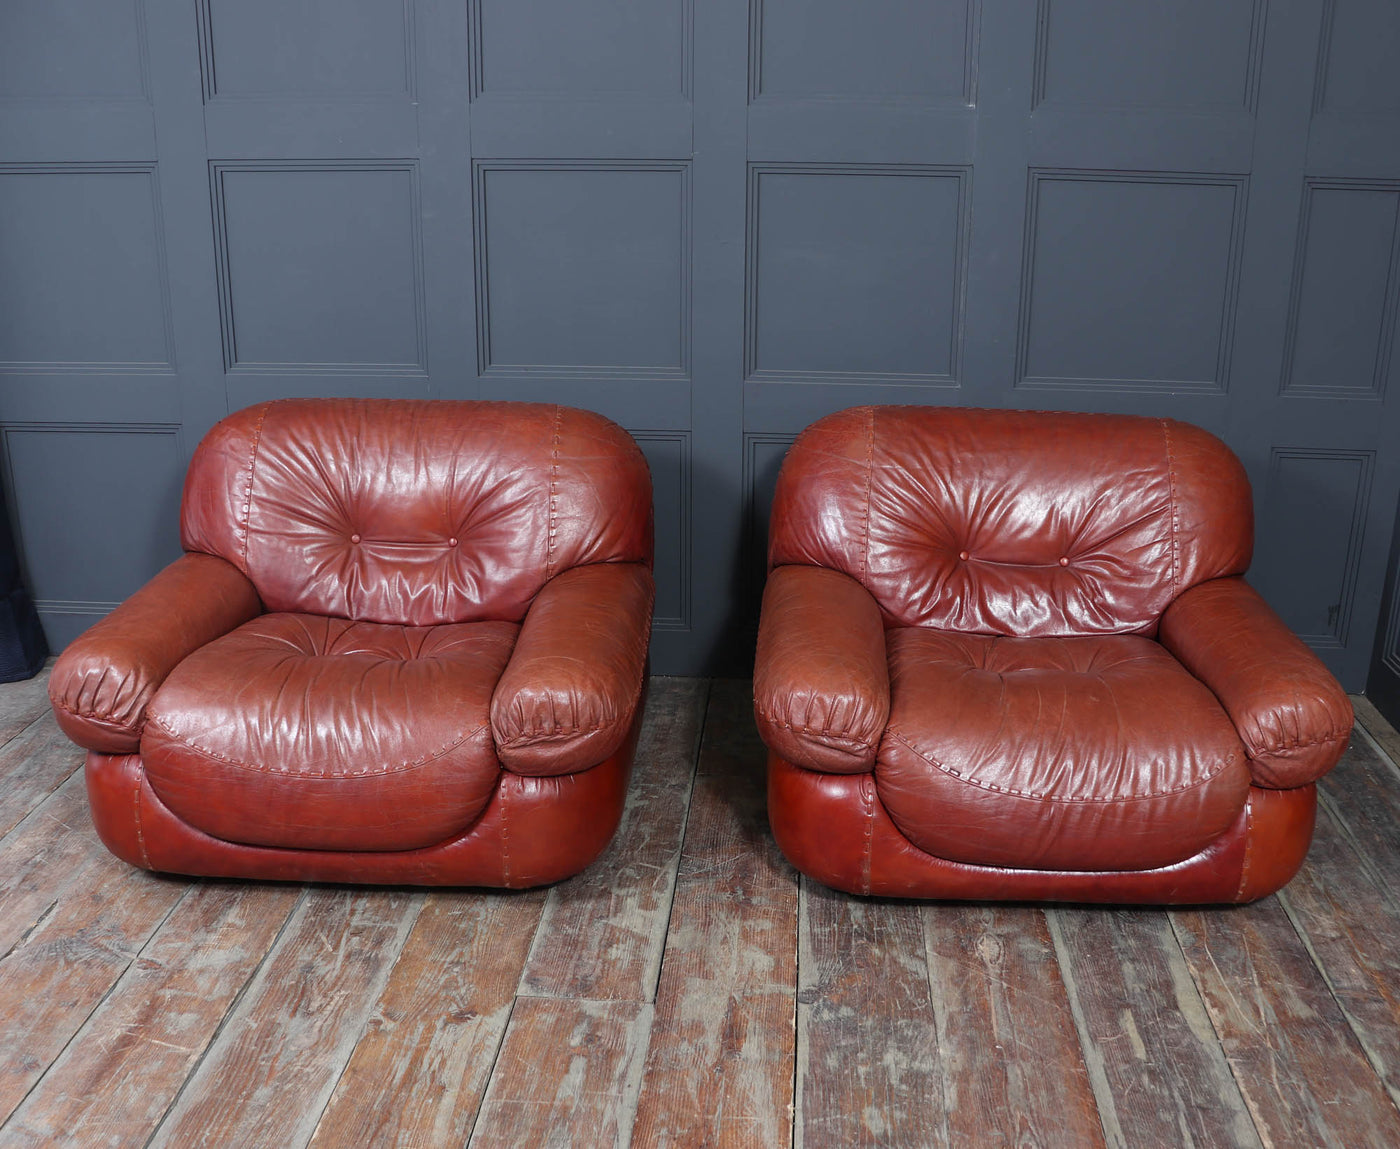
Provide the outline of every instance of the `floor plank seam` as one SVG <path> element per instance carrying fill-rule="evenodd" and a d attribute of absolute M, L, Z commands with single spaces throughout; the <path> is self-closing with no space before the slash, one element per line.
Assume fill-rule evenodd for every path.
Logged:
<path fill-rule="evenodd" d="M 480 1098 L 464 1143 L 464 1149 L 469 1149 L 475 1143 L 477 1126 L 488 1101 L 502 1050 L 512 1025 L 519 994 L 512 998 L 507 1016 L 498 1036 L 492 1053 L 490 1067 L 483 1081 Z"/>
<path fill-rule="evenodd" d="M 70 783 L 74 776 L 84 767 L 84 757 L 78 757 L 70 771 L 63 775 L 62 779 L 17 822 L 0 838 L 0 849 L 8 844 L 9 840 L 27 829 L 30 822 L 36 820 L 41 816 L 50 816 L 44 813 L 44 808 L 64 786 Z"/>
<path fill-rule="evenodd" d="M 308 884 L 303 886 L 301 893 L 289 909 L 270 944 L 252 970 L 233 996 L 213 1032 L 151 1130 L 141 1149 L 149 1149 L 159 1135 L 170 1115 L 175 1109 L 191 1083 L 195 1079 L 211 1051 L 215 1049 L 242 1002 L 280 945 L 292 920 L 309 897 L 312 887 Z"/>
<path fill-rule="evenodd" d="M 685 856 L 684 847 L 689 828 L 694 795 L 704 737 L 709 715 L 709 704 L 712 693 L 712 680 L 706 678 L 703 694 L 699 702 L 700 719 L 693 742 L 689 779 L 686 791 L 685 811 L 680 830 L 675 858 L 675 868 L 665 922 L 661 933 L 662 943 L 649 1001 L 656 1003 L 670 941 L 670 929 Z"/>
<path fill-rule="evenodd" d="M 790 1103 L 789 1142 L 792 1149 L 802 1149 L 805 1139 L 802 1123 L 803 1102 L 802 1098 L 803 1082 L 802 1068 L 808 1044 L 802 1022 L 802 948 L 803 924 L 806 918 L 809 878 L 798 873 L 797 924 L 795 940 L 793 1000 L 793 1057 L 792 1090 Z"/>
<path fill-rule="evenodd" d="M 1389 767 L 1394 782 L 1400 785 L 1400 765 L 1387 750 L 1380 739 L 1376 737 L 1363 721 L 1358 719 L 1354 725 L 1354 730 L 1361 733 L 1370 746 L 1385 765 Z"/>
<path fill-rule="evenodd" d="M 9 959 L 15 952 L 23 947 L 28 940 L 44 923 L 53 912 L 59 903 L 60 898 L 56 898 L 45 907 L 31 924 L 25 928 L 3 955 L 0 955 L 0 964 Z"/>
<path fill-rule="evenodd" d="M 1235 1086 L 1253 1126 L 1259 1143 L 1267 1148 L 1272 1144 L 1267 1128 L 1256 1110 L 1256 1103 L 1242 1078 L 1235 1059 L 1230 1056 L 1221 1028 L 1209 1006 L 1208 994 L 1198 978 L 1192 962 L 1188 959 L 1173 912 L 1167 912 L 1168 925 L 1196 992 Z M 1218 907 L 1208 907 L 1207 912 Z M 1234 912 L 1227 908 L 1226 912 Z"/>
<path fill-rule="evenodd" d="M 45 704 L 43 711 L 27 724 L 14 732 L 11 736 L 0 743 L 0 756 L 13 743 L 27 735 L 39 725 L 50 719 L 50 708 Z"/>
<path fill-rule="evenodd" d="M 925 980 L 928 986 L 930 1007 L 934 1019 L 936 1056 L 942 1060 L 947 1036 L 946 1022 L 947 1010 L 940 1007 L 941 999 L 934 981 L 936 965 L 935 954 L 930 938 L 929 915 L 938 911 L 943 905 L 935 902 L 922 906 L 920 912 L 920 926 L 925 964 Z M 941 1135 L 943 1143 L 949 1143 L 949 1122 L 948 1079 L 946 1073 L 939 1073 Z"/>
<path fill-rule="evenodd" d="M 136 963 L 156 941 L 157 936 L 180 905 L 192 896 L 195 887 L 190 886 L 172 904 L 153 927 L 144 941 L 131 956 L 119 974 L 115 977 L 45 1068 L 44 1072 L 37 1077 L 0 1125 L 7 1124 L 23 1107 L 30 1095 L 43 1084 L 54 1067 L 60 1064 L 68 1050 L 86 1034 L 93 1018 L 118 989 L 131 975 Z M 57 899 L 49 908 L 50 913 L 57 904 Z M 30 932 L 39 927 L 37 922 Z"/>
<path fill-rule="evenodd" d="M 1400 1102 L 1397 1098 L 1395 1089 L 1387 1083 L 1385 1064 L 1371 1049 L 1356 1019 L 1337 990 L 1324 962 L 1317 952 L 1310 936 L 1299 921 L 1285 889 L 1276 895 L 1283 913 L 1290 923 L 1337 1006 L 1363 1056 L 1372 1067 L 1390 1099 L 1400 1115 Z"/>
<path fill-rule="evenodd" d="M 1080 1054 L 1088 1074 L 1105 1143 L 1111 1149 L 1126 1149 L 1128 1143 L 1123 1132 L 1102 1058 L 1095 1048 L 1073 971 L 1058 909 L 1048 908 L 1044 913 L 1080 1047 Z"/>
<path fill-rule="evenodd" d="M 387 965 L 383 980 L 374 998 L 374 1004 L 366 1011 L 353 1044 L 348 1047 L 346 1057 L 327 1092 L 316 1123 L 312 1128 L 305 1144 L 309 1146 L 313 1143 L 357 1048 L 365 1038 L 379 1002 L 406 948 L 409 938 L 421 915 L 426 899 L 426 893 L 421 891 L 415 895 L 416 905 L 411 914 L 411 920 L 402 931 L 397 952 Z"/>
<path fill-rule="evenodd" d="M 1373 862 L 1368 851 L 1330 793 L 1319 787 L 1317 794 L 1319 806 L 1329 815 L 1336 826 L 1340 835 L 1355 856 L 1359 866 L 1388 903 L 1400 912 L 1400 890 L 1395 889 L 1384 873 Z"/>

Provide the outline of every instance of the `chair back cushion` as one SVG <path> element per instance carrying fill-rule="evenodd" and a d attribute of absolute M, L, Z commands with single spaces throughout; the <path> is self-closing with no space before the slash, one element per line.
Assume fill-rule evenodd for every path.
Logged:
<path fill-rule="evenodd" d="M 772 511 L 769 565 L 812 564 L 843 571 L 861 582 L 880 604 L 887 625 L 927 626 L 956 631 L 1016 636 L 1128 633 L 1153 634 L 1163 610 L 1183 591 L 1203 580 L 1245 572 L 1251 558 L 1253 527 L 1250 486 L 1240 462 L 1221 441 L 1199 428 L 1171 420 L 1124 416 L 934 407 L 862 407 L 839 412 L 808 427 L 790 449 L 779 477 Z"/>
<path fill-rule="evenodd" d="M 187 475 L 181 512 L 184 549 L 222 556 L 247 574 L 268 609 L 412 626 L 437 625 L 487 619 L 519 621 L 544 583 L 572 566 L 613 561 L 650 563 L 652 551 L 651 488 L 646 460 L 626 431 L 597 414 L 553 405 L 481 402 L 329 399 L 276 401 L 238 411 L 213 428 L 198 447 Z"/>

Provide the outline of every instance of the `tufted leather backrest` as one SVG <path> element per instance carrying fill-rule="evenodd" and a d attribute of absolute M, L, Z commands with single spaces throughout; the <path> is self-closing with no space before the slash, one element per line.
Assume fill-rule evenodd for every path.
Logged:
<path fill-rule="evenodd" d="M 1170 420 L 1120 416 L 928 407 L 863 407 L 837 412 L 804 430 L 787 455 L 777 485 L 771 521 L 769 565 L 806 564 L 839 569 L 860 581 L 879 602 L 888 625 L 923 625 L 956 631 L 1021 636 L 1154 632 L 1162 612 L 1183 591 L 1207 578 L 1244 573 L 1251 559 L 1253 528 L 1250 487 L 1240 462 L 1222 442 L 1200 428 Z"/>
<path fill-rule="evenodd" d="M 648 563 L 652 552 L 651 490 L 648 466 L 630 435 L 600 415 L 564 407 L 519 403 L 334 399 L 276 401 L 236 412 L 214 427 L 199 445 L 187 474 L 181 511 L 184 549 L 222 556 L 249 576 L 267 608 L 403 625 L 429 625 L 487 619 L 519 621 L 543 583 L 572 566 L 613 561 Z"/>

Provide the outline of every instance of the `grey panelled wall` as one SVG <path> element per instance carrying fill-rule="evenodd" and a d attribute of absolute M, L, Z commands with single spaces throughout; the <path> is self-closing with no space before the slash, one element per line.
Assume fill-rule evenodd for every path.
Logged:
<path fill-rule="evenodd" d="M 902 402 L 1106 410 L 1179 416 L 1221 433 L 1246 460 L 1258 497 L 1257 585 L 1354 690 L 1370 660 L 1400 476 L 1400 356 L 1394 355 L 1400 273 L 1400 6 L 1386 0 L 340 0 L 7 0 L 0 4 L 0 446 L 27 570 L 53 644 L 68 640 L 175 554 L 178 483 L 193 444 L 224 412 L 273 395 L 346 394 L 556 400 L 602 410 L 636 434 L 656 475 L 659 585 L 654 666 L 667 672 L 707 670 L 750 634 L 769 493 L 786 444 L 811 419 L 849 404 Z"/>

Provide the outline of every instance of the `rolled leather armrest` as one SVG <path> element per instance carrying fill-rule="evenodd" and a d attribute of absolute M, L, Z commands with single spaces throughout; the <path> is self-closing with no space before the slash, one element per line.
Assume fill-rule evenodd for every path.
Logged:
<path fill-rule="evenodd" d="M 512 656 L 494 692 L 491 705 L 491 726 L 501 764 L 514 773 L 539 776 L 557 775 L 589 768 L 609 758 L 624 741 L 643 691 L 655 586 L 648 567 L 635 563 L 604 563 L 573 568 L 555 577 L 540 590 L 524 619 Z"/>
<path fill-rule="evenodd" d="M 148 703 L 167 676 L 187 655 L 262 613 L 259 597 L 248 577 L 224 559 L 201 553 L 187 553 L 159 573 L 147 584 L 67 646 L 52 670 L 48 691 L 58 724 L 69 738 L 86 749 L 109 754 L 124 754 L 138 751 Z"/>
<path fill-rule="evenodd" d="M 889 716 L 890 688 L 883 621 L 876 601 L 862 585 L 844 573 L 815 566 L 784 566 L 772 570 L 765 589 L 758 637 L 754 681 L 754 709 L 759 732 L 770 749 L 793 764 L 829 773 L 853 773 L 871 770 Z"/>
<path fill-rule="evenodd" d="M 1231 718 L 1248 753 L 1254 781 L 1260 786 L 1283 789 L 1305 786 L 1333 768 L 1348 743 L 1353 723 L 1353 707 L 1339 684 L 1322 663 L 1241 577 L 1226 577 L 1201 583 L 1179 596 L 1162 616 L 1159 640 L 1193 674 L 1213 691 Z"/>

